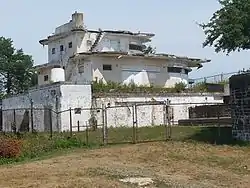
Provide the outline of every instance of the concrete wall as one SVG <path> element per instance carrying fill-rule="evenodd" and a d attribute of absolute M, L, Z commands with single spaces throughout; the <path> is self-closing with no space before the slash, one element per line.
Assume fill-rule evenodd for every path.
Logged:
<path fill-rule="evenodd" d="M 61 105 L 60 111 L 66 111 L 61 113 L 61 131 L 69 131 L 70 126 L 69 128 L 70 112 L 66 110 L 72 108 L 72 119 L 73 131 L 77 131 L 77 123 L 79 120 L 80 126 L 82 126 L 86 125 L 86 121 L 87 123 L 90 118 L 91 108 L 92 97 L 91 92 L 91 85 L 62 85 L 61 88 L 61 94 L 60 107 Z M 86 109 L 88 110 L 81 110 L 81 114 L 76 114 L 75 111 L 76 108 Z"/>
<path fill-rule="evenodd" d="M 19 130 L 22 126 L 27 127 L 28 126 L 31 130 L 31 121 L 30 117 L 31 111 L 31 103 L 30 98 L 33 102 L 33 108 L 34 106 L 33 113 L 34 129 L 38 131 L 44 131 L 49 129 L 49 116 L 48 111 L 45 112 L 44 108 L 52 107 L 55 112 L 58 107 L 58 103 L 55 95 L 60 95 L 60 85 L 50 85 L 50 86 L 39 88 L 41 89 L 34 89 L 29 91 L 29 94 L 18 95 L 3 100 L 2 104 L 3 116 L 3 131 L 11 131 L 11 127 L 14 120 L 14 109 L 16 109 L 16 117 L 15 115 L 17 130 Z M 59 122 L 57 122 L 56 114 L 52 112 L 52 118 L 53 130 L 57 131 L 59 128 L 58 126 Z"/>
<path fill-rule="evenodd" d="M 50 126 L 49 111 L 44 109 L 47 108 L 52 107 L 52 123 L 53 131 L 68 131 L 70 126 L 70 115 L 69 108 L 72 108 L 72 120 L 73 126 L 76 126 L 78 120 L 84 122 L 88 121 L 90 112 L 82 113 L 81 115 L 73 113 L 75 108 L 91 108 L 91 85 L 66 85 L 57 83 L 47 86 L 41 87 L 38 89 L 33 89 L 29 91 L 29 94 L 18 95 L 3 100 L 2 104 L 3 114 L 3 131 L 11 131 L 11 127 L 14 121 L 14 108 L 15 110 L 15 117 L 16 125 L 18 130 L 22 127 L 26 127 L 28 126 L 31 130 L 31 105 L 30 98 L 33 102 L 33 115 L 34 129 L 37 131 L 50 131 Z M 58 114 L 55 112 L 63 112 Z"/>
<path fill-rule="evenodd" d="M 163 96 L 149 96 L 145 97 L 127 96 L 118 96 L 100 97 L 96 98 L 96 106 L 100 108 L 102 104 L 113 106 L 107 110 L 107 122 L 108 126 L 112 126 L 116 127 L 123 126 L 133 126 L 133 108 L 128 105 L 136 101 L 136 103 L 158 101 L 163 101 L 170 100 L 170 114 L 172 118 L 171 120 L 172 124 L 177 124 L 180 119 L 189 119 L 189 113 L 188 108 L 196 106 L 211 103 L 217 104 L 218 103 L 223 103 L 223 100 L 221 96 L 217 94 L 212 95 L 212 94 L 171 94 Z M 164 124 L 164 105 L 143 105 L 137 107 L 138 126 L 144 126 L 157 125 Z M 98 123 L 102 122 L 102 114 L 97 112 Z M 123 105 L 123 107 L 119 106 Z M 112 107 L 116 106 L 115 108 Z"/>
<path fill-rule="evenodd" d="M 129 44 L 133 44 L 142 45 L 143 43 L 139 36 L 135 36 L 124 34 L 105 33 L 104 32 L 102 38 L 98 44 L 95 49 L 95 51 L 100 51 L 104 52 L 107 51 L 126 52 L 130 52 L 143 53 L 140 51 L 129 50 Z"/>
<path fill-rule="evenodd" d="M 87 60 L 83 60 L 82 64 L 85 64 L 86 68 L 86 73 L 84 75 L 92 76 L 92 79 L 89 81 L 96 80 L 102 80 L 105 84 L 107 81 L 111 81 L 126 84 L 130 83 L 132 81 L 138 85 L 145 85 L 147 86 L 152 85 L 164 87 L 173 87 L 177 83 L 181 82 L 188 83 L 188 75 L 184 73 L 172 73 L 168 72 L 168 66 L 173 66 L 176 62 L 167 62 L 163 60 L 153 60 L 141 58 L 122 58 L 118 59 L 117 57 L 91 57 L 87 64 L 83 62 Z M 112 70 L 103 70 L 103 65 L 111 65 Z M 89 73 L 89 68 L 92 69 L 93 73 L 92 75 L 86 74 Z M 182 63 L 182 67 L 186 67 L 186 63 Z M 76 79 L 80 82 L 82 80 L 78 74 L 79 79 Z M 83 79 L 87 79 L 85 76 Z"/>

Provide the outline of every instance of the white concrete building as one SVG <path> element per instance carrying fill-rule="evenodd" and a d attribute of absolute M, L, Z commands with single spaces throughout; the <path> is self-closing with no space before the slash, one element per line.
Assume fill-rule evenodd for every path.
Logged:
<path fill-rule="evenodd" d="M 27 93 L 14 96 L 7 98 L 2 101 L 2 126 L 0 126 L 0 131 L 12 131 L 14 121 L 18 130 L 24 129 L 27 127 L 31 128 L 33 120 L 33 128 L 38 131 L 49 131 L 51 124 L 53 131 L 70 131 L 70 117 L 69 108 L 73 110 L 71 116 L 73 131 L 77 131 L 77 123 L 79 122 L 82 131 L 84 124 L 89 123 L 94 118 L 98 121 L 98 125 L 102 125 L 104 115 L 100 109 L 104 105 L 113 107 L 107 109 L 107 126 L 132 126 L 133 118 L 132 109 L 131 105 L 126 107 L 126 103 L 147 103 L 153 100 L 160 102 L 170 100 L 173 104 L 171 106 L 173 116 L 172 123 L 175 124 L 181 119 L 189 119 L 189 107 L 206 103 L 224 103 L 219 94 L 200 93 L 192 94 L 171 94 L 173 93 L 155 95 L 142 93 L 139 97 L 139 92 L 133 96 L 123 96 L 119 95 L 97 97 L 92 94 L 90 82 L 94 80 L 103 82 L 112 81 L 126 84 L 132 82 L 139 85 L 155 85 L 165 87 L 171 87 L 180 82 L 188 83 L 188 75 L 192 67 L 202 67 L 201 63 L 209 62 L 207 60 L 195 59 L 163 54 L 145 54 L 144 50 L 146 45 L 152 38 L 155 34 L 145 33 L 134 33 L 126 31 L 119 31 L 101 30 L 95 31 L 86 29 L 84 25 L 82 13 L 74 13 L 70 22 L 56 28 L 54 34 L 40 41 L 41 45 L 48 45 L 48 63 L 37 66 L 38 72 L 38 86 L 29 90 Z M 165 105 L 154 106 L 150 104 L 138 106 L 138 120 L 139 126 L 144 126 L 159 125 L 164 123 L 164 109 Z M 47 108 L 51 108 L 53 110 L 48 112 Z"/>
<path fill-rule="evenodd" d="M 182 82 L 188 84 L 188 75 L 192 67 L 202 67 L 201 63 L 209 62 L 209 60 L 205 60 L 183 57 L 178 57 L 174 55 L 160 54 L 145 54 L 145 50 L 147 45 L 155 35 L 151 33 L 143 33 L 139 32 L 135 33 L 128 31 L 96 30 L 88 30 L 84 24 L 83 13 L 76 13 L 72 14 L 72 19 L 67 23 L 56 28 L 54 34 L 50 35 L 46 39 L 40 40 L 40 44 L 48 46 L 48 63 L 37 66 L 39 73 L 38 84 L 42 85 L 58 81 L 58 80 L 76 83 L 76 84 L 102 80 L 104 82 L 111 81 L 126 84 L 133 82 L 138 85 L 155 85 L 163 87 L 173 87 L 175 83 Z"/>
<path fill-rule="evenodd" d="M 28 93 L 13 96 L 3 100 L 2 107 L 2 119 L 3 131 L 8 132 L 12 131 L 12 128 L 14 121 L 16 125 L 17 131 L 27 130 L 28 127 L 30 131 L 31 129 L 32 125 L 31 121 L 33 121 L 33 126 L 34 130 L 42 132 L 49 132 L 52 125 L 52 131 L 57 131 L 61 132 L 70 130 L 70 113 L 69 109 L 72 108 L 71 116 L 72 122 L 72 126 L 77 127 L 77 120 L 82 125 L 89 121 L 90 115 L 90 111 L 82 112 L 76 112 L 76 109 L 91 108 L 92 97 L 91 92 L 91 85 L 75 85 L 60 83 L 61 82 L 30 89 Z M 30 115 L 33 114 L 33 117 Z M 52 109 L 51 111 L 48 109 Z"/>

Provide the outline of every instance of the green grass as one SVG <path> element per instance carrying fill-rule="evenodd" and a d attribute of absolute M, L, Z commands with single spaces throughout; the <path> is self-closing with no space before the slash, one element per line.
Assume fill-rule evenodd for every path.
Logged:
<path fill-rule="evenodd" d="M 200 142 L 215 144 L 226 144 L 231 145 L 235 144 L 240 145 L 245 145 L 248 143 L 237 142 L 232 139 L 230 127 L 220 127 L 220 135 L 217 127 L 185 127 L 177 126 L 171 128 L 171 137 L 167 136 L 166 133 L 167 130 L 165 126 L 155 126 L 153 127 L 143 127 L 136 129 L 123 127 L 119 128 L 109 128 L 107 134 L 107 144 L 111 144 L 134 143 L 152 141 L 165 141 L 170 140 L 177 141 Z M 50 134 L 44 133 L 38 133 L 34 134 L 28 133 L 20 135 L 18 137 L 23 140 L 22 155 L 18 158 L 14 159 L 10 159 L 0 158 L 0 164 L 6 164 L 16 162 L 20 162 L 29 160 L 34 159 L 39 159 L 44 156 L 49 156 L 76 148 L 94 148 L 103 146 L 103 138 L 102 129 L 97 129 L 96 131 L 80 132 L 74 132 L 71 138 L 69 133 L 54 133 L 51 139 Z M 1 136 L 16 137 L 17 136 L 8 134 Z"/>

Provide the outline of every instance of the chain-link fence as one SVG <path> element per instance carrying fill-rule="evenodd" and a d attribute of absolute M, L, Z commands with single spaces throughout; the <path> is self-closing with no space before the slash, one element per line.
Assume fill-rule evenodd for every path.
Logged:
<path fill-rule="evenodd" d="M 196 127 L 217 127 L 219 137 L 221 127 L 231 126 L 231 121 L 230 106 L 225 104 L 205 103 L 170 103 L 170 101 L 153 101 L 151 102 L 117 102 L 114 106 L 106 105 L 102 105 L 101 108 L 70 108 L 64 111 L 57 112 L 50 108 L 14 109 L 2 110 L 2 131 L 7 132 L 45 132 L 51 136 L 58 134 L 64 134 L 70 137 L 76 136 L 77 138 L 82 139 L 87 143 L 104 144 L 127 143 L 132 143 L 167 140 L 183 136 L 187 136 L 188 129 L 186 128 L 191 126 Z"/>

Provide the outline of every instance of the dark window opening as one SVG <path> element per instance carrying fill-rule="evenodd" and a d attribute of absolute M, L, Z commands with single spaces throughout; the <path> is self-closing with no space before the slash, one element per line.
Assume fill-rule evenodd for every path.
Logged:
<path fill-rule="evenodd" d="M 68 48 L 72 48 L 72 42 L 69 42 L 68 44 Z"/>
<path fill-rule="evenodd" d="M 130 50 L 134 50 L 143 51 L 143 49 L 142 45 L 133 44 L 129 44 L 129 48 Z"/>
<path fill-rule="evenodd" d="M 56 90 L 51 90 L 50 93 L 51 91 L 51 95 L 55 96 L 56 94 Z"/>
<path fill-rule="evenodd" d="M 182 68 L 176 67 L 168 67 L 168 72 L 173 73 L 181 73 L 182 72 Z"/>
<path fill-rule="evenodd" d="M 44 81 L 48 81 L 49 78 L 48 75 L 45 75 L 44 77 Z"/>
<path fill-rule="evenodd" d="M 75 108 L 74 110 L 75 114 L 81 114 L 81 108 Z"/>
<path fill-rule="evenodd" d="M 188 75 L 189 71 L 188 69 L 184 69 L 186 75 L 187 73 Z"/>
<path fill-rule="evenodd" d="M 64 51 L 64 46 L 62 45 L 60 45 L 60 51 Z"/>
<path fill-rule="evenodd" d="M 55 48 L 52 48 L 52 54 L 55 54 Z"/>
<path fill-rule="evenodd" d="M 108 70 L 108 71 L 112 70 L 112 65 L 104 64 L 103 65 L 103 70 Z"/>

